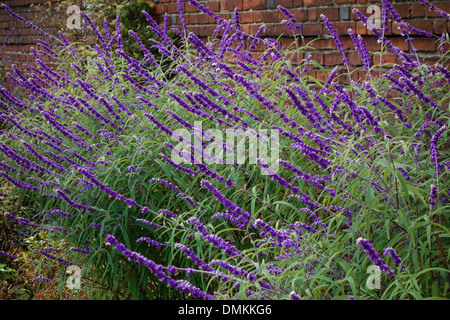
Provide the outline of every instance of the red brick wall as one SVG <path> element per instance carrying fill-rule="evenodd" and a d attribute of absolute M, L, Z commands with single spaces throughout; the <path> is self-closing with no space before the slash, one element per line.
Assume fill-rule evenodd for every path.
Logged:
<path fill-rule="evenodd" d="M 381 1 L 369 0 L 223 0 L 219 1 L 198 1 L 223 18 L 230 19 L 236 7 L 240 12 L 240 21 L 244 32 L 254 34 L 261 24 L 266 24 L 265 36 L 276 37 L 283 35 L 280 40 L 281 44 L 286 46 L 292 43 L 293 39 L 290 32 L 281 21 L 287 18 L 277 8 L 278 4 L 287 8 L 302 25 L 303 29 L 302 33 L 307 43 L 322 35 L 322 39 L 310 43 L 315 49 L 310 51 L 315 59 L 329 71 L 342 62 L 342 56 L 338 51 L 332 39 L 323 39 L 324 35 L 329 34 L 320 16 L 322 14 L 326 15 L 342 38 L 345 48 L 350 49 L 349 54 L 351 68 L 361 67 L 362 63 L 347 32 L 350 27 L 358 34 L 364 35 L 368 49 L 372 51 L 380 51 L 380 45 L 373 33 L 369 31 L 351 10 L 357 8 L 368 17 L 367 8 L 371 5 L 381 5 Z M 450 22 L 426 8 L 416 1 L 400 0 L 390 0 L 400 16 L 414 27 L 439 35 L 450 30 Z M 184 7 L 186 22 L 189 30 L 202 37 L 210 36 L 215 28 L 208 16 L 198 12 L 196 8 L 187 2 Z M 434 38 L 422 37 L 412 33 L 414 39 L 413 44 L 420 52 L 419 56 L 425 60 L 436 61 L 440 54 L 438 48 L 439 42 Z M 160 22 L 165 13 L 169 14 L 169 23 L 178 23 L 177 0 L 159 0 L 153 10 L 153 14 Z M 407 51 L 411 49 L 398 29 L 396 23 L 389 22 L 389 29 L 386 33 L 387 37 L 392 40 L 393 44 L 403 50 Z M 445 11 L 450 13 L 450 0 L 440 0 L 431 2 Z M 396 57 L 389 54 L 383 54 L 381 63 L 396 62 Z M 380 56 L 375 56 L 372 61 L 379 64 Z M 317 72 L 315 76 L 322 77 L 322 72 Z"/>
<path fill-rule="evenodd" d="M 346 35 L 347 28 L 352 28 L 359 34 L 365 35 L 366 43 L 369 50 L 376 51 L 380 49 L 375 37 L 367 34 L 367 30 L 352 12 L 355 7 L 365 14 L 368 6 L 373 4 L 381 6 L 381 1 L 365 0 L 223 0 L 219 1 L 200 1 L 222 17 L 230 19 L 236 6 L 240 12 L 240 19 L 244 32 L 255 33 L 259 26 L 264 23 L 267 27 L 265 36 L 277 37 L 284 34 L 280 40 L 282 44 L 286 46 L 293 42 L 286 27 L 280 22 L 286 17 L 275 8 L 279 5 L 287 7 L 303 26 L 303 33 L 306 43 L 316 39 L 318 35 L 324 36 L 328 33 L 320 17 L 323 12 L 333 23 L 339 34 Z M 10 66 L 14 63 L 18 65 L 33 62 L 33 57 L 29 47 L 35 44 L 34 40 L 39 34 L 0 9 L 0 45 L 11 28 L 16 28 L 1 54 L 1 58 L 10 57 L 4 64 L 3 73 L 10 71 Z M 49 33 L 55 35 L 59 29 L 64 28 L 67 17 L 65 10 L 59 11 L 55 10 L 58 0 L 2 0 L 16 12 L 36 25 L 44 29 Z M 391 1 L 402 18 L 413 26 L 439 35 L 450 30 L 450 22 L 432 12 L 425 10 L 423 5 L 416 1 L 400 0 Z M 322 64 L 329 71 L 336 65 L 342 63 L 342 57 L 338 52 L 332 39 L 321 39 L 310 44 L 315 48 L 309 51 L 315 60 Z M 215 27 L 207 16 L 198 12 L 192 5 L 185 3 L 184 8 L 189 29 L 201 37 L 205 37 L 211 35 Z M 152 12 L 158 21 L 162 21 L 162 15 L 167 12 L 170 16 L 169 22 L 178 23 L 177 0 L 155 0 L 156 4 Z M 415 36 L 414 45 L 420 52 L 421 57 L 433 61 L 439 57 L 439 53 L 435 39 Z M 387 34 L 394 44 L 404 50 L 410 49 L 399 34 L 395 24 L 390 23 Z M 351 68 L 356 68 L 362 65 L 357 52 L 353 51 L 349 53 Z M 450 12 L 450 1 L 437 0 L 432 2 L 445 11 Z M 353 43 L 349 38 L 344 36 L 342 40 L 346 49 L 354 49 Z M 385 53 L 382 57 L 383 62 L 395 61 L 395 57 Z M 322 77 L 322 72 L 316 72 L 313 76 Z M 355 72 L 355 76 L 362 76 L 362 70 L 360 74 Z M 30 4 L 42 4 L 40 8 L 36 5 Z M 297 54 L 292 61 L 296 62 Z M 74 0 L 72 4 L 79 2 Z"/>
<path fill-rule="evenodd" d="M 0 7 L 0 46 L 12 28 L 15 28 L 6 44 L 1 52 L 0 57 L 7 60 L 3 62 L 2 71 L 2 75 L 5 76 L 7 72 L 11 72 L 11 65 L 15 64 L 19 66 L 25 63 L 33 65 L 34 57 L 29 47 L 36 47 L 36 38 L 43 38 L 40 33 L 34 30 L 10 15 Z M 56 11 L 56 5 L 61 0 L 3 0 L 2 2 L 12 9 L 16 13 L 50 34 L 55 36 L 65 21 L 62 17 L 61 12 Z"/>

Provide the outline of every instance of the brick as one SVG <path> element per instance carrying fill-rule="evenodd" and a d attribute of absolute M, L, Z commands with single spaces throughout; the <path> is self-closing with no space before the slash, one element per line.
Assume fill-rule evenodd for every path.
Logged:
<path fill-rule="evenodd" d="M 282 38 L 281 40 L 281 44 L 282 48 L 286 49 L 289 48 L 294 48 L 296 47 L 295 42 L 293 38 Z"/>
<path fill-rule="evenodd" d="M 424 17 L 425 15 L 425 9 L 424 5 L 423 5 L 419 3 L 414 3 L 412 4 L 411 5 L 411 16 L 414 18 L 420 17 Z"/>
<path fill-rule="evenodd" d="M 219 12 L 220 10 L 220 1 L 210 1 L 206 3 L 205 6 L 211 10 L 211 11 L 215 12 Z"/>
<path fill-rule="evenodd" d="M 321 24 L 303 24 L 303 35 L 306 36 L 315 35 L 315 36 L 324 34 L 323 33 L 323 25 Z"/>
<path fill-rule="evenodd" d="M 293 0 L 275 0 L 275 6 L 281 5 L 282 6 L 285 8 L 292 8 L 294 4 L 293 5 Z"/>
<path fill-rule="evenodd" d="M 317 17 L 320 17 L 321 14 L 324 14 L 328 19 L 332 21 L 339 20 L 339 8 L 318 8 L 317 11 Z"/>
<path fill-rule="evenodd" d="M 255 21 L 256 21 L 254 17 L 254 12 L 245 12 L 245 11 L 240 13 L 240 22 L 243 23 L 251 23 Z"/>
<path fill-rule="evenodd" d="M 339 68 L 336 74 L 337 74 L 336 79 L 339 82 L 347 84 L 349 83 L 349 77 L 348 72 L 346 68 L 342 67 L 343 68 Z M 351 67 L 349 67 L 350 71 L 351 71 L 354 69 Z"/>
<path fill-rule="evenodd" d="M 440 35 L 447 32 L 447 21 L 445 20 L 437 20 L 433 21 L 433 32 L 436 34 Z"/>
<path fill-rule="evenodd" d="M 315 71 L 314 74 L 314 78 L 319 80 L 320 81 L 324 81 L 324 82 L 328 79 L 325 74 L 321 71 Z"/>
<path fill-rule="evenodd" d="M 359 35 L 366 35 L 368 30 L 367 31 L 367 27 L 363 22 L 359 21 L 360 22 L 356 22 L 356 33 Z"/>
<path fill-rule="evenodd" d="M 381 61 L 381 65 L 389 64 L 387 65 L 389 65 L 397 63 L 397 56 L 393 54 L 387 53 L 383 53 L 382 55 L 380 54 L 375 54 L 373 57 L 373 65 L 379 66 Z"/>
<path fill-rule="evenodd" d="M 189 3 L 186 2 L 184 6 L 184 12 L 191 13 L 198 12 L 198 9 Z M 156 4 L 155 8 L 157 6 Z"/>
<path fill-rule="evenodd" d="M 277 34 L 276 29 L 276 25 L 272 25 L 274 24 L 270 25 L 266 25 L 266 29 L 265 34 L 268 36 L 276 36 Z"/>
<path fill-rule="evenodd" d="M 198 36 L 201 37 L 212 36 L 213 33 L 216 28 L 215 26 L 201 26 L 198 31 Z"/>
<path fill-rule="evenodd" d="M 356 30 L 356 23 L 354 22 L 334 22 L 333 25 L 336 31 L 339 35 L 348 35 L 348 29 Z"/>
<path fill-rule="evenodd" d="M 318 19 L 320 17 L 317 14 L 317 9 L 315 8 L 311 8 L 313 9 L 307 9 L 308 15 L 308 21 L 314 21 Z"/>
<path fill-rule="evenodd" d="M 365 70 L 359 70 L 357 74 L 358 74 L 358 79 L 355 81 L 361 82 L 361 80 L 363 80 L 367 79 L 368 72 Z"/>
<path fill-rule="evenodd" d="M 381 49 L 381 45 L 382 44 L 378 43 L 378 39 L 375 37 L 366 37 L 365 39 L 365 43 L 368 50 L 371 51 L 380 51 Z"/>
<path fill-rule="evenodd" d="M 267 0 L 252 0 L 251 2 L 251 6 L 253 10 L 258 10 L 267 9 Z"/>
<path fill-rule="evenodd" d="M 341 37 L 341 40 L 344 50 L 352 49 L 354 48 L 354 44 L 351 38 L 349 37 Z"/>
<path fill-rule="evenodd" d="M 284 24 L 276 24 L 275 27 L 275 36 L 283 35 L 287 35 L 288 36 L 292 34 L 292 31 L 288 29 L 288 27 Z"/>
<path fill-rule="evenodd" d="M 406 39 L 402 37 L 403 38 L 395 38 L 391 39 L 391 43 L 395 46 L 399 48 L 399 49 L 404 51 L 408 51 L 409 47 L 408 43 L 404 40 Z"/>
<path fill-rule="evenodd" d="M 438 57 L 425 57 L 424 59 L 423 57 L 423 62 L 433 65 L 439 62 L 440 58 Z"/>
<path fill-rule="evenodd" d="M 296 19 L 299 21 L 304 21 L 308 20 L 308 13 L 307 9 L 295 9 L 290 11 L 291 13 L 294 17 Z"/>
<path fill-rule="evenodd" d="M 167 9 L 168 9 L 167 5 L 163 4 L 158 4 L 153 8 L 153 12 L 152 13 L 156 15 L 160 15 L 166 13 L 167 13 Z"/>
<path fill-rule="evenodd" d="M 392 21 L 391 28 L 391 33 L 395 35 L 399 35 L 403 32 L 402 31 L 400 28 L 400 24 L 394 21 L 393 23 Z"/>
<path fill-rule="evenodd" d="M 300 52 L 291 52 L 289 53 L 288 53 L 287 57 L 290 61 L 292 64 L 297 65 L 304 59 L 304 54 Z M 292 44 L 291 48 L 295 48 L 295 44 Z"/>
<path fill-rule="evenodd" d="M 313 59 L 326 66 L 327 74 L 336 65 L 342 65 L 342 57 L 332 39 L 322 37 L 328 33 L 319 14 L 327 15 L 340 35 L 344 48 L 352 50 L 347 52 L 350 66 L 359 67 L 351 76 L 354 80 L 367 75 L 360 70 L 361 60 L 354 44 L 347 34 L 347 29 L 351 28 L 364 37 L 366 45 L 370 51 L 377 51 L 382 48 L 375 38 L 351 10 L 357 7 L 367 18 L 371 15 L 366 11 L 369 4 L 380 5 L 381 0 L 203 0 L 203 4 L 224 19 L 230 19 L 233 10 L 237 7 L 241 14 L 240 17 L 243 31 L 253 35 L 263 23 L 267 25 L 267 31 L 263 36 L 279 37 L 281 33 L 286 35 L 281 38 L 283 47 L 295 46 L 291 32 L 279 21 L 287 18 L 275 8 L 280 5 L 288 9 L 302 25 L 305 44 L 309 43 L 313 50 L 308 49 L 307 53 L 313 53 Z M 15 32 L 4 49 L 2 57 L 10 56 L 10 60 L 5 62 L 10 66 L 12 62 L 20 66 L 23 62 L 32 62 L 33 56 L 30 52 L 30 46 L 35 44 L 34 39 L 38 33 L 28 28 L 0 10 L 0 38 L 5 37 L 11 27 L 16 27 Z M 414 27 L 439 35 L 450 30 L 450 21 L 427 9 L 417 1 L 407 0 L 397 0 L 392 2 L 397 13 Z M 15 11 L 52 34 L 56 34 L 62 24 L 56 20 L 67 18 L 65 12 L 52 14 L 34 10 L 26 5 L 32 2 L 46 2 L 42 0 L 3 0 L 7 4 L 13 6 Z M 212 34 L 216 27 L 215 21 L 185 1 L 184 6 L 189 29 L 203 39 Z M 438 39 L 412 35 L 416 38 L 412 45 L 419 50 L 419 56 L 427 61 L 432 62 L 439 58 Z M 162 23 L 164 13 L 170 13 L 169 20 L 173 26 L 177 24 L 177 0 L 158 0 L 151 12 L 157 22 Z M 397 23 L 390 24 L 386 35 L 393 45 L 406 52 L 411 49 L 397 29 Z M 396 57 L 387 52 L 377 58 L 377 63 L 394 62 Z M 432 2 L 445 11 L 450 11 L 450 1 L 438 0 Z M 300 52 L 300 57 L 295 54 L 287 58 L 296 63 L 305 58 L 304 52 Z M 312 68 L 308 71 L 311 76 L 325 78 L 321 71 Z M 255 55 L 265 49 L 263 44 L 258 44 Z M 342 79 L 348 81 L 348 76 L 342 75 Z M 93 39 L 88 39 L 89 43 L 94 44 Z M 450 46 L 446 44 L 446 49 L 450 51 Z M 53 4 L 58 0 L 52 0 Z M 246 43 L 247 49 L 250 43 Z"/>
<path fill-rule="evenodd" d="M 412 43 L 415 49 L 422 51 L 436 51 L 436 43 L 435 39 L 431 38 L 415 38 Z"/>
<path fill-rule="evenodd" d="M 169 4 L 167 7 L 167 12 L 170 14 L 174 13 L 178 13 L 178 5 L 176 4 Z"/>
<path fill-rule="evenodd" d="M 353 51 L 348 54 L 349 62 L 349 64 L 355 66 L 359 66 L 363 65 L 363 63 L 360 55 L 358 51 Z"/>
<path fill-rule="evenodd" d="M 261 11 L 257 12 L 254 12 L 254 22 L 261 22 L 266 23 L 277 22 L 281 21 L 279 19 L 279 12 L 277 11 Z"/>
<path fill-rule="evenodd" d="M 334 66 L 343 64 L 343 58 L 342 54 L 338 52 L 333 52 L 335 53 L 329 53 L 324 55 L 324 64 L 327 66 Z"/>
<path fill-rule="evenodd" d="M 394 8 L 397 13 L 398 13 L 401 18 L 409 18 L 410 16 L 410 4 L 401 4 L 399 5 L 394 5 Z"/>
<path fill-rule="evenodd" d="M 234 11 L 236 7 L 240 12 L 243 8 L 243 1 L 239 0 L 228 0 L 224 3 L 226 4 L 225 10 Z"/>
<path fill-rule="evenodd" d="M 255 35 L 259 28 L 259 26 L 257 25 L 251 24 L 253 25 L 243 25 L 242 27 L 244 32 L 248 34 Z M 265 31 L 264 33 L 263 31 L 262 36 L 266 35 Z"/>
<path fill-rule="evenodd" d="M 312 55 L 312 60 L 316 61 L 317 62 L 322 65 L 324 64 L 324 61 L 325 55 L 322 53 L 313 52 Z"/>
<path fill-rule="evenodd" d="M 320 40 L 312 41 L 312 43 L 310 45 L 319 50 L 327 50 L 336 49 L 336 45 L 333 40 L 334 39 L 318 39 Z"/>
<path fill-rule="evenodd" d="M 303 1 L 305 6 L 309 7 L 316 6 L 322 6 L 324 4 L 323 1 L 324 0 L 305 0 Z"/>

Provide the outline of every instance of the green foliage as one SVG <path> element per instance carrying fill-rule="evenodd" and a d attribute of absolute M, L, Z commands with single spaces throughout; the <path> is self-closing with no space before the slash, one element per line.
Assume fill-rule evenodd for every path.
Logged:
<path fill-rule="evenodd" d="M 4 280 L 11 279 L 17 277 L 17 271 L 8 267 L 4 264 L 0 263 L 0 282 L 1 284 Z"/>
<path fill-rule="evenodd" d="M 265 61 L 256 75 L 224 59 L 220 61 L 244 75 L 264 98 L 283 111 L 283 116 L 294 119 L 301 129 L 295 132 L 279 113 L 262 106 L 261 101 L 236 77 L 226 77 L 226 69 L 207 55 L 200 58 L 193 45 L 181 54 L 175 45 L 166 47 L 167 53 L 161 53 L 163 61 L 151 66 L 146 77 L 119 55 L 112 55 L 113 71 L 105 80 L 105 73 L 97 67 L 101 57 L 76 57 L 67 48 L 58 53 L 59 68 L 66 71 L 67 81 L 64 86 L 48 89 L 56 98 L 46 95 L 30 97 L 29 103 L 40 110 L 23 109 L 19 115 L 22 124 L 30 130 L 37 128 L 56 137 L 65 151 L 57 154 L 70 156 L 69 150 L 75 150 L 79 157 L 70 157 L 75 166 L 62 162 L 67 170 L 54 175 L 14 171 L 9 173 L 18 180 L 29 182 L 39 178 L 39 192 L 23 191 L 34 210 L 27 216 L 47 227 L 60 227 L 68 231 L 45 233 L 45 244 L 51 243 L 58 251 L 55 257 L 81 265 L 93 298 L 134 299 L 194 299 L 193 295 L 175 290 L 159 280 L 158 276 L 143 264 L 128 260 L 122 253 L 106 244 L 106 235 L 112 235 L 127 248 L 164 267 L 177 266 L 173 279 L 185 280 L 220 299 L 288 299 L 293 291 L 303 299 L 393 299 L 441 299 L 449 296 L 449 238 L 448 165 L 437 169 L 430 153 L 433 137 L 440 128 L 444 128 L 436 144 L 440 164 L 448 164 L 450 156 L 447 140 L 449 132 L 444 125 L 430 127 L 419 136 L 415 135 L 431 115 L 438 122 L 449 125 L 450 86 L 441 72 L 430 73 L 426 63 L 411 70 L 413 82 L 426 97 L 431 97 L 440 107 L 432 108 L 411 91 L 394 94 L 393 84 L 385 77 L 369 78 L 343 86 L 354 104 L 368 109 L 378 122 L 379 131 L 369 121 L 369 117 L 358 119 L 337 85 L 311 78 L 303 69 L 316 62 L 304 60 L 298 67 L 287 63 L 289 55 L 305 52 L 305 47 L 279 51 L 282 58 Z M 181 141 L 160 128 L 179 129 L 184 125 L 174 114 L 191 124 L 202 119 L 203 130 L 228 128 L 216 118 L 229 122 L 234 121 L 204 104 L 196 108 L 206 113 L 205 119 L 182 106 L 172 95 L 185 98 L 186 92 L 204 94 L 224 109 L 241 117 L 253 130 L 283 126 L 309 147 L 330 161 L 326 168 L 285 136 L 280 135 L 280 158 L 306 173 L 301 176 L 281 166 L 277 174 L 301 190 L 300 197 L 270 176 L 264 175 L 260 166 L 246 162 L 240 165 L 207 164 L 216 175 L 233 181 L 230 185 L 205 173 L 191 174 L 178 170 L 160 155 L 172 156 L 166 143 L 176 144 Z M 217 213 L 231 212 L 229 202 L 234 203 L 255 220 L 267 222 L 275 231 L 287 232 L 300 223 L 317 230 L 291 233 L 282 241 L 248 225 L 242 226 L 223 216 L 212 219 Z M 369 289 L 367 268 L 374 263 L 356 241 L 361 238 L 369 239 L 385 263 L 392 267 L 393 273 L 381 273 L 381 289 Z M 311 114 L 315 110 L 334 126 L 325 130 L 309 124 L 308 117 L 291 100 L 285 89 L 294 85 L 304 90 Z M 85 110 L 74 107 L 81 97 L 101 115 L 112 116 L 100 98 L 106 98 L 119 118 L 112 119 L 124 129 L 116 131 Z M 34 161 L 39 161 L 14 134 L 21 135 L 23 131 L 13 127 L 8 135 L 2 135 L 2 142 Z M 198 258 L 207 263 L 219 260 L 241 270 L 245 276 L 237 275 L 229 268 L 212 264 L 218 273 L 210 272 L 187 258 L 182 246 L 189 248 Z M 239 253 L 234 255 L 214 245 L 192 222 L 196 217 L 208 232 L 235 246 Z M 56 131 L 49 121 L 41 116 L 49 111 L 60 124 L 76 133 L 90 148 L 81 147 L 73 138 Z M 55 268 L 46 275 L 65 284 L 67 265 L 54 259 Z M 386 103 L 373 103 L 374 96 L 386 98 L 406 114 L 408 127 Z M 58 198 L 58 190 L 68 190 L 72 201 L 93 208 L 86 211 Z M 36 138 L 30 138 L 28 142 L 42 154 L 56 151 Z M 219 197 L 202 186 L 205 178 L 229 201 L 218 201 Z M 391 256 L 382 254 L 385 248 L 393 248 L 403 261 L 395 264 Z M 430 204 L 430 185 L 439 185 L 436 205 Z M 168 79 L 158 64 L 165 63 L 176 75 Z M 92 85 L 92 92 L 73 84 L 80 78 Z M 154 178 L 163 179 L 177 186 L 177 190 L 149 180 Z M 89 177 L 83 169 L 90 170 L 99 184 L 85 183 Z M 72 106 L 57 100 L 68 96 L 76 97 Z M 83 66 L 84 75 L 71 68 L 71 62 Z M 164 245 L 158 246 L 139 239 L 146 236 Z M 51 213 L 55 207 L 71 215 L 58 216 Z M 86 254 L 71 250 L 85 246 L 92 252 Z M 220 47 L 220 39 L 211 39 L 210 48 Z M 285 69 L 297 74 L 299 80 L 294 82 Z M 227 97 L 232 104 L 226 103 L 210 92 Z M 159 210 L 168 210 L 177 215 L 174 219 Z M 192 170 L 200 170 L 195 165 L 184 164 Z M 12 164 L 5 154 L 0 160 Z M 138 219 L 145 219 L 157 225 L 149 225 Z M 80 53 L 81 43 L 73 43 Z M 440 63 L 449 62 L 444 54 Z M 190 73 L 182 72 L 180 66 L 187 68 Z M 293 250 L 292 243 L 298 246 L 298 251 Z M 248 274 L 258 276 L 256 282 Z M 408 176 L 403 175 L 399 167 L 407 172 Z M 158 126 L 148 115 L 159 121 Z M 198 204 L 193 206 L 187 197 Z"/>
<path fill-rule="evenodd" d="M 114 27 L 117 15 L 120 19 L 123 40 L 124 42 L 125 52 L 130 56 L 137 59 L 142 60 L 144 56 L 142 51 L 132 36 L 128 34 L 129 29 L 135 31 L 146 46 L 149 47 L 153 45 L 150 39 L 155 39 L 156 34 L 147 28 L 148 22 L 142 14 L 142 10 L 150 12 L 154 5 L 153 1 L 142 1 L 124 0 L 126 1 L 110 0 L 105 1 L 99 0 L 94 0 L 86 5 L 86 12 L 93 17 L 97 18 L 98 21 L 103 21 L 104 18 L 109 22 L 111 27 Z M 157 50 L 151 50 L 153 54 L 158 55 Z"/>

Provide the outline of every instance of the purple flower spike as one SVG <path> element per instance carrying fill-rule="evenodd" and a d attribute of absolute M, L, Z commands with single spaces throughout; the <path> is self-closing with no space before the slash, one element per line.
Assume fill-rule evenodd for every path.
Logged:
<path fill-rule="evenodd" d="M 346 57 L 344 47 L 342 42 L 338 34 L 333 26 L 326 16 L 323 14 L 321 14 L 321 18 L 324 22 L 326 27 L 329 31 L 332 37 L 340 52 L 343 56 L 343 63 L 346 64 L 350 60 L 348 59 L 350 58 Z"/>
<path fill-rule="evenodd" d="M 402 260 L 397 254 L 393 248 L 386 248 L 383 253 L 383 257 L 384 256 L 389 253 L 394 262 L 398 265 L 399 264 L 403 261 Z"/>
<path fill-rule="evenodd" d="M 429 202 L 430 205 L 436 205 L 437 203 L 437 186 L 433 185 L 431 185 L 430 188 L 430 194 L 429 196 L 431 200 Z"/>
<path fill-rule="evenodd" d="M 367 255 L 368 255 L 370 260 L 377 266 L 379 267 L 381 271 L 385 271 L 390 272 L 391 268 L 389 266 L 385 264 L 383 259 L 380 257 L 380 253 L 376 252 L 372 245 L 371 241 L 368 240 L 363 238 L 359 238 L 356 240 L 356 244 L 362 247 Z"/>
<path fill-rule="evenodd" d="M 291 293 L 289 295 L 290 300 L 303 300 L 293 291 L 291 291 Z"/>
<path fill-rule="evenodd" d="M 43 281 L 47 283 L 56 281 L 54 280 L 53 280 L 40 276 L 33 278 L 32 282 L 39 281 Z"/>

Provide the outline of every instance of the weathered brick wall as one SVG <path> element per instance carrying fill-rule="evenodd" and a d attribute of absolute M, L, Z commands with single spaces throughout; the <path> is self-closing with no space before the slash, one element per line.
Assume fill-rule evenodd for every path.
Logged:
<path fill-rule="evenodd" d="M 303 27 L 302 32 L 306 42 L 310 42 L 313 48 L 308 51 L 329 73 L 333 67 L 342 63 L 342 58 L 331 38 L 325 38 L 328 33 L 320 17 L 322 13 L 326 15 L 336 28 L 337 32 L 343 36 L 342 40 L 346 49 L 351 49 L 349 54 L 351 69 L 360 67 L 362 63 L 357 52 L 353 50 L 354 46 L 347 34 L 347 29 L 352 28 L 359 34 L 364 35 L 368 49 L 372 51 L 380 50 L 380 45 L 351 10 L 357 8 L 368 17 L 367 9 L 368 5 L 381 5 L 381 1 L 365 0 L 222 0 L 220 1 L 199 1 L 224 18 L 231 19 L 235 8 L 240 11 L 240 21 L 244 31 L 248 33 L 255 33 L 261 24 L 267 25 L 265 36 L 277 37 L 283 35 L 280 39 L 281 45 L 288 46 L 293 40 L 286 26 L 280 22 L 286 17 L 276 9 L 279 4 L 290 10 Z M 0 45 L 11 28 L 16 28 L 1 54 L 1 58 L 10 57 L 4 63 L 3 74 L 11 70 L 11 64 L 32 63 L 34 59 L 29 47 L 35 45 L 34 39 L 40 34 L 18 21 L 0 8 Z M 67 17 L 65 10 L 55 10 L 59 0 L 2 0 L 17 13 L 51 34 L 56 35 L 58 30 L 64 29 Z M 396 0 L 391 1 L 402 18 L 413 26 L 438 35 L 450 30 L 450 22 L 430 11 L 417 1 Z M 210 36 L 215 28 L 210 18 L 186 2 L 184 8 L 188 29 L 201 37 Z M 439 58 L 438 41 L 434 38 L 428 38 L 415 35 L 413 45 L 420 51 L 419 56 L 430 61 L 435 61 Z M 169 21 L 174 27 L 178 24 L 177 0 L 153 0 L 157 3 L 151 13 L 161 22 L 165 12 L 169 14 Z M 409 51 L 411 48 L 400 35 L 395 23 L 390 22 L 386 35 L 402 50 Z M 450 12 L 450 1 L 437 0 L 432 2 L 445 11 Z M 396 57 L 390 54 L 383 54 L 382 63 L 396 61 Z M 292 59 L 295 64 L 298 58 L 303 59 L 303 55 L 294 55 Z M 322 72 L 316 71 L 312 76 L 323 77 Z M 357 71 L 355 77 L 363 76 L 364 71 Z M 380 62 L 379 56 L 374 56 L 374 63 Z M 74 0 L 72 4 L 80 4 L 81 1 Z M 313 42 L 318 36 L 322 38 Z"/>
<path fill-rule="evenodd" d="M 381 1 L 369 0 L 223 0 L 219 1 L 198 1 L 223 18 L 231 19 L 235 8 L 240 11 L 240 22 L 244 32 L 254 34 L 261 24 L 266 24 L 265 36 L 275 37 L 282 36 L 280 40 L 281 44 L 286 46 L 291 44 L 293 40 L 291 33 L 281 21 L 287 18 L 277 8 L 278 4 L 287 8 L 302 25 L 302 33 L 307 44 L 309 41 L 314 49 L 310 51 L 314 59 L 324 66 L 328 72 L 338 65 L 342 64 L 342 56 L 338 51 L 332 39 L 326 38 L 329 34 L 320 16 L 322 14 L 326 15 L 341 36 L 345 48 L 350 50 L 349 54 L 351 69 L 359 67 L 363 64 L 347 32 L 349 28 L 364 36 L 368 49 L 375 52 L 381 49 L 377 39 L 358 18 L 352 9 L 357 8 L 368 17 L 372 15 L 366 11 L 370 5 L 378 5 L 381 9 Z M 416 1 L 400 0 L 390 0 L 400 16 L 414 27 L 433 33 L 439 36 L 450 30 L 450 21 L 427 9 L 421 4 Z M 202 37 L 211 36 L 215 28 L 211 20 L 207 15 L 198 12 L 196 8 L 190 4 L 186 3 L 184 9 L 188 30 Z M 439 58 L 439 41 L 435 38 L 428 38 L 412 33 L 414 47 L 420 51 L 419 56 L 425 60 L 433 62 Z M 179 22 L 177 0 L 158 0 L 153 12 L 159 22 L 166 12 L 169 16 L 169 23 L 176 27 Z M 387 38 L 392 40 L 394 45 L 405 51 L 410 51 L 411 47 L 400 34 L 396 22 L 388 22 L 389 29 L 386 33 Z M 431 1 L 445 12 L 450 12 L 450 0 L 443 1 Z M 381 63 L 396 62 L 396 57 L 391 54 L 382 54 Z M 380 55 L 375 55 L 372 62 L 377 65 L 380 61 Z M 313 76 L 320 77 L 324 76 L 322 72 L 317 71 Z M 355 77 L 362 77 L 365 72 L 355 73 Z M 293 55 L 293 62 L 296 63 L 297 55 Z M 316 40 L 319 35 L 322 39 Z"/>
<path fill-rule="evenodd" d="M 40 33 L 14 18 L 2 8 L 0 8 L 0 44 L 3 44 L 6 37 L 12 28 L 15 28 L 3 49 L 0 56 L 4 60 L 2 64 L 2 76 L 11 71 L 11 65 L 14 64 L 20 66 L 26 63 L 35 66 L 33 52 L 29 49 L 36 46 L 36 38 L 43 38 Z M 60 30 L 65 22 L 65 13 L 55 9 L 60 0 L 3 0 L 2 2 L 12 9 L 16 13 L 52 35 L 57 35 L 58 30 Z M 5 77 L 6 83 L 10 83 L 9 78 Z"/>

